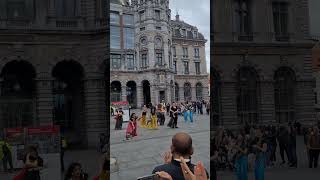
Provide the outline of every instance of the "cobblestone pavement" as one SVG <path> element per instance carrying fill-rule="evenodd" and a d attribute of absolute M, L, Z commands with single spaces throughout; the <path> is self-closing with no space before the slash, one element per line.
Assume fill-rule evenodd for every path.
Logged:
<path fill-rule="evenodd" d="M 162 125 L 158 130 L 151 130 L 140 128 L 138 128 L 138 137 L 129 141 L 124 140 L 125 138 L 125 129 L 127 124 L 123 125 L 123 130 L 114 131 L 115 121 L 111 120 L 111 157 L 115 157 L 117 161 L 118 171 L 111 173 L 111 180 L 134 180 L 140 176 L 151 174 L 154 167 L 163 163 L 161 155 L 170 148 L 172 136 L 178 132 L 186 132 L 190 134 L 193 139 L 194 153 L 192 161 L 195 163 L 198 161 L 202 161 L 209 172 L 210 170 L 209 160 L 210 146 L 209 142 L 210 134 L 210 123 L 208 115 L 194 115 L 195 123 L 185 123 L 181 115 L 178 120 L 178 129 L 172 129 Z M 169 119 L 167 115 L 165 125 Z M 139 110 L 133 111 L 140 114 Z"/>
<path fill-rule="evenodd" d="M 320 167 L 317 168 L 319 169 L 309 169 L 308 166 L 308 161 L 302 135 L 297 138 L 297 150 L 298 164 L 298 168 L 296 169 L 289 168 L 286 166 L 280 166 L 281 160 L 281 158 L 279 152 L 279 148 L 276 149 L 278 149 L 277 156 L 277 165 L 274 167 L 266 169 L 265 178 L 267 180 L 303 180 L 320 179 Z M 229 171 L 220 172 L 222 171 L 218 172 L 218 180 L 235 180 L 236 178 L 234 173 Z M 253 172 L 249 172 L 249 180 L 254 180 L 254 176 Z"/>

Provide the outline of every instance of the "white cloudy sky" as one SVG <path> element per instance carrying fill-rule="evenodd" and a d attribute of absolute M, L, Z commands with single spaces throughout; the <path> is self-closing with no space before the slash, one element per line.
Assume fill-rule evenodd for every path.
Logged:
<path fill-rule="evenodd" d="M 197 27 L 199 31 L 200 32 L 204 35 L 207 40 L 206 47 L 206 52 L 207 70 L 209 73 L 210 65 L 210 0 L 170 0 L 170 7 L 172 15 L 171 16 L 172 18 L 176 18 L 175 17 L 177 10 L 180 16 L 180 19 L 189 24 Z"/>

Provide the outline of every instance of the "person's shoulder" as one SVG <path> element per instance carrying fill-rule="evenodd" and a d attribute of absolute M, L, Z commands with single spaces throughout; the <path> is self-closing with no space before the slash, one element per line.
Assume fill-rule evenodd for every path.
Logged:
<path fill-rule="evenodd" d="M 161 164 L 163 165 L 159 165 L 154 168 L 152 173 L 158 172 L 161 171 L 167 171 L 169 168 L 170 170 L 171 164 Z"/>

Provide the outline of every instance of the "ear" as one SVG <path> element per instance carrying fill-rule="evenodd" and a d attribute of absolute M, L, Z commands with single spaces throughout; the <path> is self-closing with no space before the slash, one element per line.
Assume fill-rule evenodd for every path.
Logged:
<path fill-rule="evenodd" d="M 189 155 L 190 153 L 190 156 L 193 155 L 194 150 L 193 147 L 190 149 Z"/>

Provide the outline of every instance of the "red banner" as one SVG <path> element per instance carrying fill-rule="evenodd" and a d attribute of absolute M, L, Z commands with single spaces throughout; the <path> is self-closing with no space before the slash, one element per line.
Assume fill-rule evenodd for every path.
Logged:
<path fill-rule="evenodd" d="M 9 128 L 5 129 L 7 135 L 19 133 L 23 133 L 23 130 L 25 129 L 21 128 Z"/>
<path fill-rule="evenodd" d="M 27 128 L 27 129 L 28 134 L 32 134 L 30 135 L 35 134 L 58 134 L 59 132 L 59 127 L 57 126 L 46 126 L 42 127 L 32 128 Z"/>
<path fill-rule="evenodd" d="M 112 102 L 112 105 L 128 105 L 130 103 L 127 101 L 122 101 L 118 102 Z"/>

